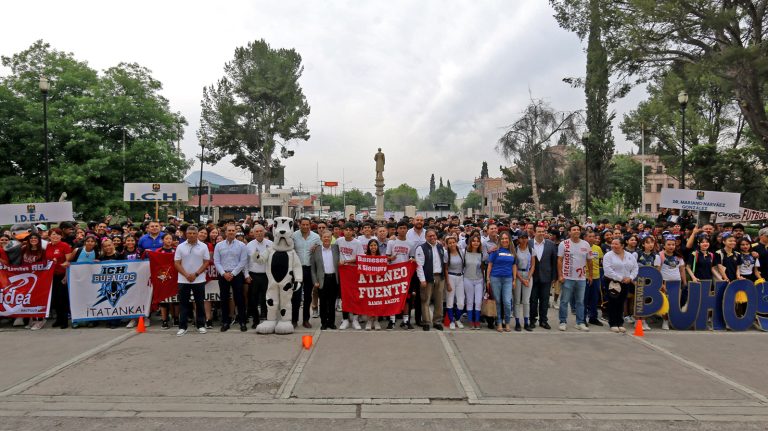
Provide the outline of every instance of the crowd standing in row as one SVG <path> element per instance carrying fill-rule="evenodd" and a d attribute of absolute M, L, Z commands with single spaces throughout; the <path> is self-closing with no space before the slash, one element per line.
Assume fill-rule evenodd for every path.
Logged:
<path fill-rule="evenodd" d="M 575 329 L 582 331 L 607 324 L 612 332 L 625 332 L 624 324 L 635 322 L 632 315 L 635 280 L 640 266 L 658 267 L 664 281 L 681 281 L 685 303 L 687 281 L 760 279 L 760 269 L 768 266 L 768 228 L 762 228 L 754 242 L 740 224 L 690 226 L 682 216 L 659 220 L 653 225 L 639 221 L 584 223 L 558 218 L 543 220 L 462 220 L 456 216 L 436 219 L 419 216 L 383 222 L 356 221 L 351 214 L 349 219 L 316 220 L 301 218 L 293 235 L 294 247 L 301 261 L 304 283 L 293 295 L 292 324 L 312 328 L 311 319 L 319 318 L 322 329 L 337 329 L 337 311 L 343 312 L 338 329 L 362 329 L 360 317 L 346 312 L 339 294 L 338 265 L 354 265 L 359 254 L 385 255 L 391 264 L 414 260 L 418 266 L 410 285 L 408 304 L 400 316 L 364 316 L 366 329 L 395 329 L 398 318 L 402 328 L 442 329 L 445 315 L 451 329 L 480 329 L 484 318 L 481 314 L 484 297 L 496 300 L 496 315 L 485 319 L 489 327 L 501 333 L 515 331 L 533 331 L 535 327 L 551 329 L 548 319 L 551 296 L 558 311 L 558 330 L 565 331 L 570 310 L 575 316 Z M 266 315 L 267 268 L 254 257 L 271 246 L 270 222 L 248 218 L 196 225 L 170 217 L 167 223 L 154 222 L 113 224 L 110 218 L 83 226 L 67 221 L 50 230 L 44 225 L 15 225 L 0 237 L 0 261 L 4 264 L 38 263 L 49 259 L 55 263 L 51 306 L 56 317 L 53 326 L 67 329 L 69 308 L 66 273 L 69 262 L 91 262 L 147 258 L 147 250 L 173 254 L 179 276 L 178 302 L 160 304 L 161 329 L 178 326 L 177 335 L 185 335 L 192 315 L 199 333 L 211 329 L 218 313 L 222 333 L 236 323 L 244 333 L 250 320 L 254 329 Z M 206 301 L 205 288 L 207 273 L 218 275 L 219 301 Z M 16 318 L 14 325 L 25 325 L 34 330 L 44 327 L 45 319 L 26 322 Z M 120 320 L 108 320 L 107 327 L 118 327 Z M 195 298 L 195 310 L 190 310 L 190 295 Z M 665 316 L 660 326 L 669 329 Z"/>

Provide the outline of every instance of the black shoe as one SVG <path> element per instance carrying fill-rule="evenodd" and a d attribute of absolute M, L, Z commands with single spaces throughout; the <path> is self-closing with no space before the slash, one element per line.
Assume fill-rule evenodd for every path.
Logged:
<path fill-rule="evenodd" d="M 410 321 L 405 324 L 405 328 L 408 330 L 413 330 L 414 328 L 410 322 Z"/>
<path fill-rule="evenodd" d="M 388 330 L 393 330 L 395 326 L 395 322 L 391 320 L 390 320 L 386 328 Z"/>
<path fill-rule="evenodd" d="M 524 329 L 529 332 L 531 332 L 533 331 L 535 326 L 532 324 L 526 324 L 528 325 L 524 325 Z"/>
<path fill-rule="evenodd" d="M 57 327 L 61 326 L 61 324 L 57 319 L 52 325 L 53 328 L 57 328 Z"/>
<path fill-rule="evenodd" d="M 223 324 L 220 329 L 220 332 L 225 332 L 229 330 L 230 329 L 230 325 L 228 324 Z"/>
<path fill-rule="evenodd" d="M 178 318 L 173 318 L 173 325 L 174 327 L 178 327 L 180 322 Z"/>
<path fill-rule="evenodd" d="M 530 321 L 529 326 L 534 327 L 536 326 L 537 320 L 538 319 L 530 319 Z"/>
<path fill-rule="evenodd" d="M 242 332 L 246 332 L 247 330 L 248 329 L 246 324 L 245 323 L 241 323 L 240 326 L 240 331 Z"/>
<path fill-rule="evenodd" d="M 254 321 L 252 324 L 251 329 L 256 329 L 256 327 L 257 327 L 259 323 L 258 321 Z"/>
<path fill-rule="evenodd" d="M 166 330 L 168 330 L 170 327 L 168 320 L 162 320 L 161 323 L 161 329 Z"/>
<path fill-rule="evenodd" d="M 329 324 L 328 329 L 335 330 L 337 329 L 336 325 L 334 324 L 331 325 L 330 326 Z"/>
<path fill-rule="evenodd" d="M 434 324 L 433 326 L 436 330 L 443 331 L 444 328 L 443 328 L 442 324 Z"/>
<path fill-rule="evenodd" d="M 540 327 L 546 329 L 546 330 L 550 330 L 551 328 L 551 326 L 546 322 L 538 324 Z"/>
<path fill-rule="evenodd" d="M 59 328 L 62 329 L 67 329 L 68 327 L 69 326 L 67 321 L 65 321 L 59 325 Z"/>
<path fill-rule="evenodd" d="M 406 322 L 402 321 L 401 320 L 400 326 L 399 324 L 400 328 L 405 329 L 406 325 Z"/>
<path fill-rule="evenodd" d="M 212 329 L 213 327 L 213 320 L 206 320 L 205 325 L 206 329 Z"/>
<path fill-rule="evenodd" d="M 430 330 L 430 326 L 427 324 L 423 325 L 422 324 L 423 331 L 428 331 Z"/>
<path fill-rule="evenodd" d="M 521 332 L 522 330 L 522 328 L 520 324 L 518 323 L 516 323 L 515 328 L 514 328 L 516 332 Z"/>
<path fill-rule="evenodd" d="M 322 325 L 320 329 L 323 330 L 323 331 L 329 329 L 324 325 Z"/>
<path fill-rule="evenodd" d="M 595 318 L 596 319 L 589 319 L 588 323 L 591 325 L 600 326 L 604 326 L 604 324 L 599 320 Z"/>

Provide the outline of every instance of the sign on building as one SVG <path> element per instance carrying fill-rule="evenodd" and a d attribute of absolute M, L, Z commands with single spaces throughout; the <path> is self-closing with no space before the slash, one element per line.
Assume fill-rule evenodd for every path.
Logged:
<path fill-rule="evenodd" d="M 124 183 L 124 201 L 155 202 L 188 201 L 188 186 L 184 183 Z"/>

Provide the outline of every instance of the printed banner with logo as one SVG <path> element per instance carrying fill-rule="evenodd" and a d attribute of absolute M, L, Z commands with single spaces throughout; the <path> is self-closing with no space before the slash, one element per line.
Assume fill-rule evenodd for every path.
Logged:
<path fill-rule="evenodd" d="M 51 291 L 53 276 L 53 261 L 48 261 L 44 263 L 13 266 L 4 266 L 0 263 L 0 317 L 48 317 L 50 305 Z"/>
<path fill-rule="evenodd" d="M 153 290 L 151 310 L 157 309 L 158 305 L 168 298 L 176 295 L 178 291 L 178 273 L 175 267 L 174 260 L 174 254 L 151 251 L 146 252 L 149 256 L 151 277 L 150 280 Z"/>
<path fill-rule="evenodd" d="M 124 183 L 124 201 L 140 201 L 149 202 L 160 201 L 164 202 L 173 201 L 188 201 L 188 187 L 186 183 Z"/>
<path fill-rule="evenodd" d="M 70 221 L 74 220 L 72 206 L 72 202 L 50 202 L 44 203 L 10 204 L 0 205 L 0 225 L 20 223 L 30 223 L 51 222 Z"/>
<path fill-rule="evenodd" d="M 717 214 L 715 223 L 728 223 L 747 222 L 768 220 L 768 212 L 755 210 L 744 208 L 740 208 L 738 213 L 730 213 L 718 212 Z"/>
<path fill-rule="evenodd" d="M 72 322 L 96 320 L 137 318 L 148 315 L 152 298 L 152 290 L 150 282 L 150 261 L 127 260 L 93 263 L 72 263 L 68 271 L 68 281 Z"/>
<path fill-rule="evenodd" d="M 674 208 L 686 210 L 716 212 L 734 213 L 739 211 L 740 205 L 740 193 L 734 193 L 699 190 L 679 189 L 664 188 L 661 193 L 660 204 L 661 208 Z"/>
<path fill-rule="evenodd" d="M 388 260 L 387 256 L 380 256 L 358 255 L 356 259 L 358 272 L 369 275 L 383 274 L 387 269 Z"/>
<path fill-rule="evenodd" d="M 416 262 L 409 261 L 388 266 L 383 274 L 371 275 L 361 273 L 355 265 L 339 265 L 339 271 L 341 287 L 342 305 L 344 311 L 360 315 L 383 316 L 389 316 L 401 313 L 405 306 L 411 278 L 416 268 Z"/>

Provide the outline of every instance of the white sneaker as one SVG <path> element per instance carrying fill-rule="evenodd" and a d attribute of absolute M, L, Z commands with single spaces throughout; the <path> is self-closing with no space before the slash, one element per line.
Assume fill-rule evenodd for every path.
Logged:
<path fill-rule="evenodd" d="M 583 324 L 578 324 L 574 327 L 578 330 L 586 332 L 589 332 L 589 327 L 585 326 L 587 325 L 585 324 L 581 323 Z"/>
<path fill-rule="evenodd" d="M 455 323 L 457 328 L 462 329 L 464 328 L 464 326 L 460 320 L 456 320 L 456 322 Z"/>
<path fill-rule="evenodd" d="M 342 312 L 342 303 L 340 299 L 339 300 L 336 307 L 336 311 L 338 312 Z"/>
<path fill-rule="evenodd" d="M 348 319 L 343 319 L 339 327 L 339 330 L 347 330 L 350 325 L 350 323 Z"/>
<path fill-rule="evenodd" d="M 624 320 L 627 323 L 631 323 L 630 319 L 632 318 L 630 316 L 626 316 L 625 315 Z"/>
<path fill-rule="evenodd" d="M 651 331 L 651 329 L 649 325 L 648 325 L 646 321 L 643 321 L 642 324 L 643 330 L 646 331 Z"/>
<path fill-rule="evenodd" d="M 559 310 L 559 303 L 557 302 L 555 302 L 554 307 L 557 310 Z"/>
<path fill-rule="evenodd" d="M 179 329 L 177 333 L 176 334 L 177 337 L 180 337 L 186 334 L 187 332 L 187 330 L 185 329 Z"/>
<path fill-rule="evenodd" d="M 664 320 L 662 324 L 662 330 L 664 330 L 666 331 L 670 329 L 669 326 L 669 324 L 667 320 Z"/>
<path fill-rule="evenodd" d="M 204 327 L 198 327 L 197 330 L 199 334 L 205 334 L 207 333 L 207 329 Z"/>
<path fill-rule="evenodd" d="M 357 316 L 355 316 L 352 320 L 352 325 L 355 330 L 361 330 L 362 328 L 358 320 Z"/>
<path fill-rule="evenodd" d="M 622 326 L 617 328 L 619 329 L 619 332 L 624 333 L 626 333 L 626 328 Z"/>
<path fill-rule="evenodd" d="M 373 321 L 369 318 L 366 323 L 366 331 L 371 331 L 369 330 L 373 329 Z"/>
<path fill-rule="evenodd" d="M 30 330 L 34 330 L 33 331 L 42 329 L 45 325 L 47 320 L 43 319 L 42 320 L 36 321 L 30 326 Z"/>
<path fill-rule="evenodd" d="M 628 316 L 629 320 L 629 323 L 633 323 L 633 325 L 636 321 L 636 319 L 632 316 Z"/>
<path fill-rule="evenodd" d="M 15 327 L 21 327 L 25 326 L 23 318 L 16 318 L 14 321 L 12 326 Z"/>
<path fill-rule="evenodd" d="M 620 332 L 619 327 L 611 327 L 610 330 L 615 333 L 619 333 Z"/>
<path fill-rule="evenodd" d="M 601 317 L 598 318 L 599 321 L 604 324 L 608 324 L 608 320 L 601 316 Z"/>
<path fill-rule="evenodd" d="M 558 329 L 561 331 L 566 331 L 567 329 L 567 325 L 564 323 L 560 323 Z"/>
<path fill-rule="evenodd" d="M 374 330 L 378 331 L 382 329 L 381 328 L 380 324 L 378 320 L 378 317 L 374 317 L 374 323 L 373 321 Z"/>
<path fill-rule="evenodd" d="M 131 319 L 126 326 L 126 328 L 132 328 L 136 327 L 137 323 L 137 320 L 135 319 Z M 146 327 L 146 324 L 145 325 Z"/>
<path fill-rule="evenodd" d="M 320 317 L 319 313 L 319 309 L 317 308 L 315 308 L 312 314 L 312 318 L 318 318 Z"/>
<path fill-rule="evenodd" d="M 454 330 L 456 329 L 456 324 L 453 322 L 451 322 L 449 326 L 449 329 Z"/>

